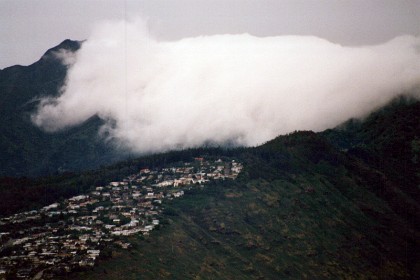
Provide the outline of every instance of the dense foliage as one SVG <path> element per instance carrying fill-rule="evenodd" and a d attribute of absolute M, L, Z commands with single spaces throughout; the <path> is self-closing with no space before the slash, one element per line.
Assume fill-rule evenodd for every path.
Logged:
<path fill-rule="evenodd" d="M 133 247 L 127 251 L 111 250 L 92 271 L 68 275 L 69 279 L 122 279 L 261 279 L 414 279 L 418 273 L 418 243 L 419 237 L 418 174 L 412 172 L 417 166 L 418 149 L 416 145 L 419 135 L 415 128 L 419 126 L 418 102 L 400 100 L 360 121 L 348 123 L 339 128 L 322 133 L 298 132 L 276 138 L 259 147 L 235 149 L 193 149 L 150 156 L 124 162 L 94 171 L 35 179 L 4 179 L 2 191 L 7 195 L 7 191 L 15 190 L 16 194 L 6 201 L 18 203 L 19 191 L 15 184 L 24 189 L 25 197 L 31 197 L 33 205 L 85 191 L 91 186 L 98 185 L 127 176 L 144 167 L 163 167 L 199 156 L 216 158 L 226 156 L 243 162 L 245 168 L 236 181 L 222 181 L 186 193 L 183 199 L 175 200 L 165 205 L 165 213 L 160 230 L 153 232 L 149 238 L 129 237 Z M 401 169 L 417 188 L 408 187 L 394 170 Z M 399 152 L 389 151 L 390 147 L 398 147 Z M 399 120 L 409 117 L 410 121 Z"/>
<path fill-rule="evenodd" d="M 60 199 L 87 192 L 93 187 L 123 178 L 143 168 L 163 167 L 197 157 L 229 157 L 241 161 L 245 168 L 236 181 L 222 181 L 186 193 L 184 198 L 166 204 L 164 218 L 160 230 L 153 232 L 149 238 L 131 237 L 130 242 L 135 245 L 128 251 L 110 250 L 92 271 L 69 275 L 68 278 L 97 279 L 302 279 L 415 279 L 419 274 L 419 220 L 420 102 L 407 98 L 400 98 L 362 120 L 350 120 L 339 127 L 320 133 L 301 131 L 278 137 L 258 147 L 233 149 L 211 148 L 191 149 L 131 159 L 112 165 L 107 164 L 128 155 L 117 155 L 105 144 L 94 140 L 101 121 L 94 117 L 81 126 L 49 136 L 30 124 L 30 115 L 36 103 L 33 98 L 57 92 L 64 79 L 66 69 L 51 53 L 62 47 L 75 51 L 80 44 L 66 40 L 58 47 L 51 50 L 36 64 L 26 67 L 15 66 L 0 71 L 1 106 L 0 117 L 0 175 L 50 175 L 45 177 L 0 177 L 0 217 L 46 205 Z M 96 170 L 79 172 L 101 166 L 106 166 Z"/>
<path fill-rule="evenodd" d="M 127 158 L 127 154 L 121 153 L 117 154 L 111 147 L 112 143 L 106 144 L 98 138 L 98 129 L 102 122 L 98 117 L 93 117 L 80 126 L 53 134 L 45 132 L 33 125 L 31 121 L 31 116 L 42 97 L 59 95 L 59 88 L 63 85 L 67 70 L 67 66 L 63 65 L 60 59 L 55 56 L 56 52 L 62 49 L 69 51 L 76 51 L 80 46 L 80 42 L 65 40 L 60 45 L 47 51 L 39 61 L 29 66 L 14 66 L 0 70 L 0 176 L 29 176 L 50 175 L 66 171 L 78 171 L 97 167 Z"/>
<path fill-rule="evenodd" d="M 136 246 L 128 253 L 114 252 L 114 258 L 104 261 L 91 272 L 78 274 L 79 278 L 132 279 L 142 278 L 149 279 L 396 279 L 415 279 L 418 274 L 419 207 L 416 198 L 420 192 L 407 192 L 406 181 L 400 180 L 400 176 L 388 170 L 407 168 L 412 185 L 418 185 L 418 174 L 409 173 L 416 168 L 418 152 L 414 144 L 419 135 L 419 103 L 402 99 L 371 115 L 363 121 L 347 123 L 342 127 L 319 134 L 311 132 L 298 132 L 279 137 L 259 147 L 230 151 L 247 166 L 236 182 L 222 182 L 186 194 L 184 199 L 175 201 L 166 206 L 166 222 L 160 231 L 145 240 L 131 239 Z M 394 159 L 381 164 L 376 160 L 370 160 L 374 155 L 376 159 Z M 355 153 L 357 149 L 369 150 L 370 155 Z M 390 142 L 399 152 L 389 151 Z"/>
<path fill-rule="evenodd" d="M 128 160 L 96 170 L 77 173 L 66 172 L 52 176 L 34 178 L 22 177 L 0 177 L 0 197 L 4 198 L 0 206 L 0 216 L 6 216 L 21 211 L 28 210 L 47 205 L 61 198 L 67 198 L 79 194 L 85 193 L 94 187 L 104 185 L 112 181 L 116 181 L 136 172 L 143 168 L 156 168 L 166 166 L 177 162 L 190 161 L 192 158 L 200 156 L 213 157 L 220 157 L 231 156 L 239 153 L 243 149 L 229 150 L 218 148 L 198 148 L 146 156 L 141 158 Z"/>

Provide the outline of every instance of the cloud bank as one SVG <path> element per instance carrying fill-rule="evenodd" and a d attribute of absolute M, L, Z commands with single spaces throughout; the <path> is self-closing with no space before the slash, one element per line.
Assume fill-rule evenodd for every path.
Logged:
<path fill-rule="evenodd" d="M 76 54 L 66 56 L 64 63 L 71 65 L 59 98 L 43 98 L 32 119 L 35 124 L 51 132 L 80 124 L 95 114 L 106 121 L 100 132 L 135 152 L 145 153 L 199 146 L 205 144 L 229 144 L 251 146 L 260 144 L 282 134 L 297 130 L 311 130 L 318 131 L 335 126 L 352 117 L 361 117 L 400 94 L 410 92 L 419 98 L 420 72 L 420 38 L 409 36 L 398 37 L 382 45 L 355 47 L 344 47 L 316 37 L 304 36 L 255 37 L 247 34 L 202 36 L 167 42 L 158 41 L 148 34 L 146 26 L 140 21 L 129 22 L 120 21 L 99 23 Z"/>

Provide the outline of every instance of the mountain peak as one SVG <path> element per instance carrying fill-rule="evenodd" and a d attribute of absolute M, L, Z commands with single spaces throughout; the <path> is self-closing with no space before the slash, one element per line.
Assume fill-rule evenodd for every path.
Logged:
<path fill-rule="evenodd" d="M 63 50 L 73 52 L 75 52 L 80 48 L 83 41 L 78 41 L 67 39 L 63 41 L 58 45 L 46 51 L 44 55 L 41 58 L 41 60 L 48 60 L 52 58 L 55 58 L 55 55 L 53 55 L 61 50 Z"/>
<path fill-rule="evenodd" d="M 59 51 L 57 50 L 63 49 L 71 51 L 77 51 L 80 47 L 83 42 L 84 41 L 79 41 L 67 39 L 66 39 L 63 41 L 58 45 L 48 50 L 46 53 L 47 54 L 50 52 L 55 51 Z"/>

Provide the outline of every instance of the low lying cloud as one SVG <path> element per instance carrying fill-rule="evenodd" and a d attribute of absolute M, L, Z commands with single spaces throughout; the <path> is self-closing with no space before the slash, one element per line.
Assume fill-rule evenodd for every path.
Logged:
<path fill-rule="evenodd" d="M 243 145 L 250 146 L 260 144 L 279 135 L 296 130 L 311 130 L 318 131 L 335 126 L 351 117 L 360 117 L 383 105 L 399 94 L 412 92 L 419 97 L 418 88 L 420 81 L 420 38 L 409 36 L 398 37 L 382 45 L 357 47 L 344 47 L 316 37 L 303 36 L 255 37 L 247 34 L 203 36 L 168 42 L 157 41 L 147 33 L 147 29 L 141 21 L 129 22 L 120 21 L 99 23 L 76 55 L 61 53 L 66 63 L 71 65 L 66 82 L 58 98 L 46 98 L 41 101 L 37 113 L 33 115 L 33 122 L 48 131 L 55 131 L 79 124 L 96 114 L 107 122 L 100 131 L 135 152 L 144 153 L 199 146 L 207 143 Z"/>

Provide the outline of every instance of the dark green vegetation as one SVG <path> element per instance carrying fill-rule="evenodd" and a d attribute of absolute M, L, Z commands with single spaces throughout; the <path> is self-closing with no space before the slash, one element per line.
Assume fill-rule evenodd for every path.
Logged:
<path fill-rule="evenodd" d="M 178 161 L 188 161 L 197 156 L 232 157 L 242 161 L 245 167 L 238 180 L 221 182 L 186 194 L 183 198 L 167 204 L 160 230 L 156 230 L 147 238 L 138 237 L 129 239 L 135 246 L 127 251 L 114 250 L 106 253 L 114 257 L 104 259 L 91 271 L 68 275 L 70 279 L 311 279 L 415 279 L 419 274 L 419 220 L 420 102 L 402 97 L 362 121 L 352 120 L 337 128 L 320 133 L 298 132 L 279 137 L 259 147 L 244 149 L 195 149 L 150 156 L 82 173 L 62 172 L 53 176 L 34 179 L 3 177 L 0 181 L 0 216 L 49 204 L 59 199 L 85 192 L 91 187 L 120 179 L 145 167 L 162 167 Z M 38 103 L 34 98 L 58 92 L 65 76 L 66 68 L 51 53 L 60 48 L 76 50 L 80 44 L 65 40 L 59 47 L 51 50 L 38 62 L 28 67 L 15 66 L 0 71 L 0 175 L 27 176 L 56 173 L 61 170 L 83 170 L 103 165 L 118 158 L 109 147 L 96 139 L 100 120 L 94 117 L 79 127 L 49 135 L 30 124 L 30 114 Z"/>
<path fill-rule="evenodd" d="M 149 238 L 130 238 L 136 246 L 128 251 L 114 251 L 112 258 L 103 260 L 91 271 L 69 276 L 84 279 L 308 279 L 415 279 L 419 273 L 419 207 L 417 202 L 419 177 L 418 170 L 419 102 L 400 99 L 361 122 L 349 122 L 339 129 L 318 134 L 311 132 L 298 132 L 276 138 L 261 147 L 231 151 L 232 155 L 244 162 L 246 168 L 236 181 L 226 181 L 186 193 L 183 199 L 171 201 L 167 206 L 161 229 L 153 232 Z M 401 180 L 400 172 L 404 172 L 405 179 Z"/>
<path fill-rule="evenodd" d="M 165 166 L 171 163 L 183 161 L 189 161 L 193 158 L 203 155 L 208 156 L 228 156 L 237 152 L 216 148 L 206 149 L 192 149 L 181 151 L 147 156 L 122 162 L 96 170 L 77 173 L 66 172 L 52 176 L 35 178 L 21 177 L 17 178 L 11 177 L 0 177 L 0 197 L 3 199 L 0 205 L 0 216 L 7 216 L 20 211 L 25 211 L 44 206 L 53 203 L 57 200 L 88 192 L 94 186 L 99 186 L 104 185 L 112 181 L 117 181 L 129 175 L 136 173 L 142 168 L 155 168 Z"/>
<path fill-rule="evenodd" d="M 0 71 L 0 176 L 29 176 L 48 175 L 67 170 L 79 170 L 90 169 L 126 157 L 126 155 L 116 155 L 110 147 L 98 138 L 98 129 L 101 123 L 99 118 L 93 117 L 80 126 L 54 134 L 47 133 L 42 131 L 31 123 L 30 117 L 39 102 L 39 98 L 47 96 L 57 96 L 65 78 L 67 69 L 54 54 L 61 49 L 75 52 L 80 46 L 80 42 L 66 40 L 56 47 L 51 49 L 37 62 L 29 66 L 11 66 Z"/>

